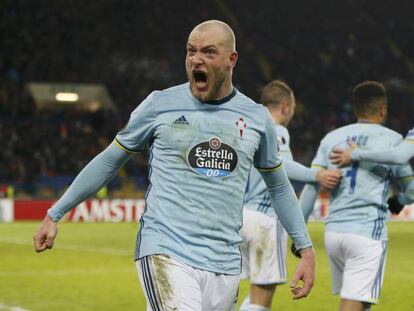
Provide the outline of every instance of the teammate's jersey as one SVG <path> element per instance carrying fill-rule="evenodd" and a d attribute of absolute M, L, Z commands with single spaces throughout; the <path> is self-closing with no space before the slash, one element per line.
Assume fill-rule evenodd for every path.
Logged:
<path fill-rule="evenodd" d="M 247 179 L 252 163 L 259 168 L 273 168 L 282 164 L 277 149 L 276 135 L 272 121 L 266 109 L 236 90 L 222 101 L 201 102 L 192 96 L 188 83 L 165 90 L 152 92 L 134 111 L 126 127 L 117 134 L 116 141 L 120 147 L 133 152 L 142 150 L 149 146 L 150 153 L 149 164 L 150 168 L 149 179 L 150 185 L 145 196 L 147 207 L 141 219 L 141 224 L 137 239 L 136 259 L 153 254 L 164 254 L 169 255 L 190 266 L 213 272 L 239 275 L 241 266 L 239 246 L 241 239 L 239 232 L 242 222 L 242 208 Z"/>
<path fill-rule="evenodd" d="M 354 233 L 378 240 L 388 238 L 385 223 L 387 215 L 387 204 L 389 180 L 391 176 L 397 179 L 412 176 L 413 172 L 408 164 L 401 166 L 395 166 L 365 161 L 356 161 L 350 166 L 342 168 L 342 180 L 332 193 L 326 221 L 326 231 Z M 325 136 L 320 145 L 316 156 L 312 163 L 313 167 L 336 168 L 329 160 L 329 156 L 334 148 L 346 148 L 347 141 L 351 140 L 361 148 L 368 150 L 382 150 L 391 148 L 402 141 L 402 136 L 395 132 L 378 124 L 356 123 L 336 129 Z"/>
<path fill-rule="evenodd" d="M 277 217 L 275 212 L 271 205 L 270 198 L 265 184 L 259 171 L 253 166 L 250 171 L 248 184 L 246 188 L 246 193 L 244 199 L 244 207 L 248 209 L 260 212 L 272 217 Z M 284 126 L 280 125 L 275 125 L 277 136 L 277 140 L 279 148 L 279 152 L 284 161 L 291 160 L 293 159 L 292 154 L 290 148 L 290 136 L 288 130 Z"/>

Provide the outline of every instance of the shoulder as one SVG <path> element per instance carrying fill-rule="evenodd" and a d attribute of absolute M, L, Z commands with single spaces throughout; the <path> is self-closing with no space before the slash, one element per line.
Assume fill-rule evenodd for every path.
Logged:
<path fill-rule="evenodd" d="M 237 107 L 236 109 L 246 115 L 251 119 L 257 124 L 264 126 L 268 123 L 272 123 L 270 115 L 267 108 L 261 104 L 254 101 L 254 100 L 237 90 L 236 89 L 236 94 L 232 100 L 233 101 L 232 106 L 233 104 Z"/>
<path fill-rule="evenodd" d="M 173 96 L 181 97 L 182 96 L 187 96 L 189 89 L 188 83 L 178 85 L 174 86 L 161 90 L 154 90 L 149 96 L 150 98 L 150 96 L 154 99 L 161 100 L 159 99 L 167 98 Z"/>
<path fill-rule="evenodd" d="M 403 136 L 399 133 L 393 130 L 381 125 L 379 125 L 379 131 L 381 132 L 383 139 L 386 139 L 394 143 L 399 143 L 403 140 Z"/>

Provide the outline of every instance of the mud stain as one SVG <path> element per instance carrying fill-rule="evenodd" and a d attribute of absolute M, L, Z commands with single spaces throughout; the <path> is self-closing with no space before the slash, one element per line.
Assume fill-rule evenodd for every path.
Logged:
<path fill-rule="evenodd" d="M 173 288 L 171 284 L 171 280 L 169 278 L 167 270 L 168 270 L 168 263 L 169 257 L 163 256 L 153 256 L 152 260 L 155 272 L 158 292 L 160 297 L 161 303 L 166 310 L 178 310 L 177 306 L 172 306 L 175 304 L 173 300 L 174 294 Z"/>

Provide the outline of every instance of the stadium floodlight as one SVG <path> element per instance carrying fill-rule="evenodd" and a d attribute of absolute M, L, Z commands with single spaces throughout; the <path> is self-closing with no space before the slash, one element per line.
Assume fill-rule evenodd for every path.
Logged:
<path fill-rule="evenodd" d="M 57 101 L 66 102 L 75 102 L 79 100 L 79 95 L 76 93 L 67 93 L 59 92 L 58 94 L 57 92 L 55 97 Z"/>
<path fill-rule="evenodd" d="M 102 84 L 80 83 L 67 83 L 45 82 L 41 83 L 37 82 L 32 82 L 27 84 L 29 92 L 30 92 L 38 109 L 56 109 L 56 107 L 61 107 L 65 109 L 78 109 L 93 112 L 99 110 L 107 110 L 116 111 L 116 107 L 106 87 Z"/>

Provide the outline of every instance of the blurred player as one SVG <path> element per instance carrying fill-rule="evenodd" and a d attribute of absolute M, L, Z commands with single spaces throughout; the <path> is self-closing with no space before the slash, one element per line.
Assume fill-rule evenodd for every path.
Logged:
<path fill-rule="evenodd" d="M 343 176 L 339 185 L 332 193 L 325 228 L 325 246 L 330 259 L 332 278 L 332 289 L 334 294 L 341 294 L 340 311 L 356 311 L 369 310 L 372 304 L 377 304 L 383 280 L 387 248 L 387 231 L 385 223 L 387 216 L 387 201 L 389 181 L 391 175 L 398 180 L 405 194 L 404 198 L 407 203 L 414 201 L 414 188 L 413 171 L 409 165 L 395 166 L 364 161 L 353 163 L 351 167 L 342 167 Z M 378 82 L 366 81 L 356 86 L 353 91 L 353 110 L 359 122 L 339 128 L 327 134 L 321 142 L 316 156 L 311 165 L 318 167 L 331 168 L 336 167 L 329 162 L 329 154 L 336 148 L 344 147 L 350 141 L 367 150 L 377 150 L 390 148 L 402 140 L 401 135 L 380 125 L 386 119 L 387 107 L 387 100 L 385 87 Z M 306 220 L 312 212 L 318 189 L 313 185 L 307 184 L 300 197 Z"/>
<path fill-rule="evenodd" d="M 152 92 L 135 110 L 125 128 L 118 133 L 113 143 L 84 168 L 64 195 L 49 211 L 34 238 L 35 250 L 42 251 L 51 248 L 57 232 L 57 222 L 72 208 L 99 189 L 113 177 L 122 165 L 136 153 L 149 147 L 150 153 L 149 187 L 145 195 L 146 209 L 142 217 L 137 240 L 136 263 L 141 284 L 147 300 L 147 310 L 234 310 L 241 269 L 241 259 L 239 247 L 242 240 L 239 233 L 242 222 L 243 198 L 250 168 L 253 163 L 260 170 L 269 189 L 270 198 L 281 222 L 301 250 L 302 259 L 293 278 L 292 292 L 295 298 L 305 297 L 311 289 L 314 279 L 314 254 L 299 205 L 294 192 L 288 180 L 277 152 L 276 134 L 271 120 L 265 108 L 257 104 L 234 88 L 232 82 L 232 73 L 238 57 L 235 47 L 235 39 L 232 29 L 221 21 L 207 21 L 195 27 L 189 36 L 187 44 L 186 69 L 189 82 L 161 91 Z M 299 279 L 304 281 L 303 287 L 299 285 Z"/>
<path fill-rule="evenodd" d="M 410 158 L 414 157 L 414 128 L 409 131 L 404 141 L 400 144 L 391 149 L 381 150 L 377 151 L 373 151 L 365 150 L 361 148 L 357 148 L 357 145 L 350 142 L 350 148 L 346 149 L 337 149 L 333 150 L 330 158 L 332 163 L 338 165 L 344 165 L 348 164 L 352 161 L 358 161 L 362 160 L 373 161 L 378 163 L 399 164 L 403 164 L 409 160 Z"/>
<path fill-rule="evenodd" d="M 247 190 L 244 201 L 243 222 L 241 233 L 243 239 L 242 248 L 242 278 L 249 278 L 251 283 L 250 294 L 243 303 L 239 311 L 258 310 L 270 310 L 272 299 L 277 285 L 287 283 L 286 253 L 287 249 L 287 234 L 278 220 L 274 211 L 271 207 L 270 199 L 265 184 L 256 168 L 251 168 Z M 308 168 L 293 160 L 289 145 L 290 138 L 287 127 L 295 111 L 295 100 L 294 93 L 288 85 L 281 81 L 275 80 L 266 85 L 263 89 L 261 99 L 262 104 L 267 107 L 275 125 L 279 147 L 279 151 L 282 157 L 287 174 L 289 178 L 304 182 L 320 182 L 324 187 L 333 188 L 339 182 L 340 170 L 322 170 Z"/>

